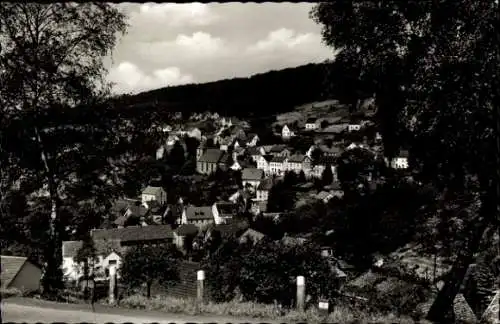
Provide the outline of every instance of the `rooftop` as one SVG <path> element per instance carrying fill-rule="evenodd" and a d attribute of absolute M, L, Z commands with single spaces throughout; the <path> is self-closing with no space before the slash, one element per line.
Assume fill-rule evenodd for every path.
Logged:
<path fill-rule="evenodd" d="M 210 220 L 214 218 L 211 206 L 195 207 L 197 206 L 190 206 L 185 209 L 187 221 L 188 220 Z"/>
<path fill-rule="evenodd" d="M 23 266 L 27 260 L 27 257 L 11 256 L 5 256 L 0 256 L 1 262 L 1 268 L 0 279 L 2 288 L 7 288 Z"/>
<path fill-rule="evenodd" d="M 162 192 L 164 190 L 160 187 L 152 186 L 147 186 L 142 192 L 142 194 L 151 195 L 159 196 Z"/>
<path fill-rule="evenodd" d="M 209 148 L 210 149 L 206 149 L 205 153 L 200 157 L 199 161 L 201 162 L 214 163 L 218 163 L 222 157 L 224 153 L 224 152 L 219 149 Z"/>
<path fill-rule="evenodd" d="M 173 238 L 173 233 L 170 225 L 152 225 L 142 227 L 138 226 L 134 226 L 122 228 L 110 229 L 97 229 L 92 231 L 91 235 L 94 240 L 117 240 L 121 242 L 146 241 L 160 240 L 169 239 Z"/>
<path fill-rule="evenodd" d="M 241 180 L 262 180 L 264 177 L 264 171 L 260 169 L 254 168 L 246 168 L 242 170 Z"/>

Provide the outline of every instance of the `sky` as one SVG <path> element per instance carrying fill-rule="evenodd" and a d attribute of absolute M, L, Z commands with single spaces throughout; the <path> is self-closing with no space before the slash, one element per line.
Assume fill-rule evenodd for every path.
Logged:
<path fill-rule="evenodd" d="M 193 83 L 201 83 L 236 77 L 246 77 L 259 73 L 317 62 L 333 57 L 333 51 L 322 43 L 320 34 L 321 28 L 308 17 L 313 3 L 187 3 L 183 4 L 171 3 L 123 3 L 118 5 L 128 16 L 129 27 L 126 35 L 121 37 L 111 56 L 106 63 L 109 71 L 108 80 L 114 83 L 113 93 L 134 93 L 169 86 Z"/>

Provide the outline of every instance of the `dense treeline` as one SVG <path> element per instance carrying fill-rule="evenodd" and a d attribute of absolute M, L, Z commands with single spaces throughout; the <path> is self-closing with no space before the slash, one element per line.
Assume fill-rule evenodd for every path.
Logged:
<path fill-rule="evenodd" d="M 332 98 L 351 103 L 352 92 L 349 79 L 342 66 L 337 63 L 326 62 L 317 64 L 309 64 L 297 67 L 257 74 L 248 78 L 236 78 L 201 84 L 193 84 L 169 87 L 153 90 L 135 95 L 122 95 L 119 100 L 124 104 L 148 108 L 157 107 L 164 111 L 200 112 L 208 110 L 239 117 L 264 117 L 281 112 L 289 111 L 295 106 L 306 103 Z"/>

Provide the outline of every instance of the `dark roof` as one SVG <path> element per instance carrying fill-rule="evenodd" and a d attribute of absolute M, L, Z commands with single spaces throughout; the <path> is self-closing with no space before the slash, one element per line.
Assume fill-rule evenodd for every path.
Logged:
<path fill-rule="evenodd" d="M 249 155 L 260 155 L 261 153 L 259 147 L 254 147 L 256 146 L 247 148 L 247 151 Z"/>
<path fill-rule="evenodd" d="M 259 187 L 258 185 L 257 190 L 271 190 L 272 186 L 273 188 L 273 183 L 272 179 L 268 178 L 269 179 L 264 179 L 264 180 L 260 182 Z"/>
<path fill-rule="evenodd" d="M 321 145 L 318 147 L 322 152 L 326 153 L 335 154 L 340 154 L 342 153 L 342 149 L 339 147 L 335 146 L 329 147 L 325 145 Z"/>
<path fill-rule="evenodd" d="M 114 202 L 112 207 L 111 208 L 111 212 L 119 214 L 123 214 L 131 203 L 130 200 L 120 199 L 119 199 Z"/>
<path fill-rule="evenodd" d="M 130 205 L 128 209 L 129 209 L 132 215 L 133 216 L 142 217 L 147 215 L 149 211 L 148 209 L 141 205 Z"/>
<path fill-rule="evenodd" d="M 122 228 L 112 229 L 98 229 L 91 232 L 91 235 L 94 240 L 108 239 L 109 240 L 118 240 L 124 242 L 158 240 L 173 238 L 173 233 L 170 225 L 152 225 L 142 227 L 138 226 L 134 226 Z"/>
<path fill-rule="evenodd" d="M 179 236 L 184 236 L 198 233 L 198 228 L 193 224 L 182 224 L 182 225 L 178 227 L 175 231 Z"/>
<path fill-rule="evenodd" d="M 342 190 L 341 184 L 337 181 L 335 181 L 329 186 L 331 190 Z"/>
<path fill-rule="evenodd" d="M 202 162 L 214 163 L 218 163 L 222 157 L 224 153 L 224 152 L 219 149 L 210 148 L 205 151 L 205 153 L 200 157 L 199 161 Z"/>
<path fill-rule="evenodd" d="M 285 150 L 286 148 L 287 150 L 287 146 L 284 144 L 277 144 L 279 145 L 274 145 L 270 148 L 269 152 L 278 153 L 279 153 Z"/>
<path fill-rule="evenodd" d="M 204 206 L 202 207 L 188 206 L 185 211 L 187 220 L 209 220 L 214 218 L 213 215 L 211 206 Z"/>
<path fill-rule="evenodd" d="M 260 169 L 254 168 L 246 168 L 242 170 L 241 180 L 262 180 L 264 177 L 264 171 Z"/>
<path fill-rule="evenodd" d="M 227 224 L 223 224 L 217 225 L 213 227 L 213 230 L 215 230 L 222 234 L 223 236 L 232 235 L 237 235 L 246 230 L 249 226 L 248 222 L 244 221 L 242 222 L 234 222 Z"/>
<path fill-rule="evenodd" d="M 0 256 L 1 262 L 1 275 L 0 273 L 1 287 L 3 288 L 7 288 L 19 272 L 24 265 L 27 260 L 27 257 L 9 256 L 5 256 Z"/>
<path fill-rule="evenodd" d="M 301 163 L 303 161 L 304 157 L 304 155 L 300 154 L 295 154 L 293 155 L 288 158 L 288 162 L 295 163 Z"/>
<path fill-rule="evenodd" d="M 153 195 L 157 196 L 160 195 L 163 190 L 161 187 L 149 186 L 142 191 L 142 194 Z"/>
<path fill-rule="evenodd" d="M 219 163 L 223 163 L 228 164 L 231 157 L 232 156 L 228 153 L 227 152 L 223 152 L 223 153 L 218 162 Z"/>
<path fill-rule="evenodd" d="M 401 157 L 407 157 L 405 158 L 409 157 L 409 151 L 407 150 L 400 150 L 398 156 Z"/>
<path fill-rule="evenodd" d="M 269 162 L 274 158 L 274 156 L 269 154 L 267 154 L 263 156 L 266 161 Z"/>
<path fill-rule="evenodd" d="M 177 218 L 182 216 L 183 209 L 181 205 L 177 204 L 169 204 L 166 209 L 165 211 L 165 215 L 168 215 L 166 214 L 171 213 L 172 217 Z"/>
<path fill-rule="evenodd" d="M 225 215 L 237 213 L 238 205 L 233 203 L 227 202 L 220 202 L 216 203 L 217 210 L 219 211 L 219 214 Z"/>
<path fill-rule="evenodd" d="M 275 156 L 275 158 L 274 156 L 270 162 L 281 163 L 283 163 L 287 158 L 283 156 Z"/>
<path fill-rule="evenodd" d="M 318 120 L 315 118 L 308 118 L 306 121 L 306 123 L 314 123 Z"/>
<path fill-rule="evenodd" d="M 83 245 L 83 241 L 63 241 L 62 248 L 62 253 L 63 257 L 75 257 L 78 251 L 82 246 Z"/>
<path fill-rule="evenodd" d="M 330 165 L 335 164 L 336 160 L 336 157 L 332 156 L 320 156 L 316 163 L 317 164 L 325 165 L 330 164 Z"/>

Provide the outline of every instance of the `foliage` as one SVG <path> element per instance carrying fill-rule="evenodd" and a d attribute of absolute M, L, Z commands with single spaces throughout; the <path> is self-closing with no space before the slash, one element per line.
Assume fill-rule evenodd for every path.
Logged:
<path fill-rule="evenodd" d="M 246 300 L 267 303 L 271 303 L 275 300 L 284 305 L 288 306 L 292 305 L 296 287 L 295 281 L 297 276 L 301 275 L 305 276 L 308 284 L 308 293 L 315 302 L 321 296 L 326 296 L 333 291 L 332 277 L 328 263 L 313 246 L 305 246 L 291 247 L 280 243 L 263 240 L 254 246 L 242 260 L 240 276 L 240 290 Z"/>
<path fill-rule="evenodd" d="M 322 173 L 321 177 L 321 181 L 323 185 L 323 186 L 327 186 L 333 183 L 334 177 L 330 163 L 329 165 L 328 163 Z"/>
<path fill-rule="evenodd" d="M 395 323 L 415 323 L 411 318 L 403 317 L 399 317 L 393 314 L 384 315 L 379 313 L 369 312 L 363 308 L 353 308 L 348 305 L 337 305 L 332 313 L 326 318 L 319 313 L 315 307 L 304 312 L 298 312 L 293 310 L 284 314 L 281 309 L 275 305 L 268 305 L 251 302 L 240 302 L 232 301 L 224 303 L 208 303 L 202 304 L 199 310 L 201 314 L 209 314 L 221 316 L 233 316 L 236 318 L 250 318 L 268 320 L 274 320 L 282 322 L 298 322 L 315 323 L 324 321 L 332 323 Z M 163 296 L 156 296 L 149 299 L 139 295 L 132 295 L 120 301 L 120 306 L 128 308 L 139 309 L 145 309 L 151 311 L 162 311 L 166 313 L 181 313 L 191 315 L 197 314 L 197 310 L 195 302 L 189 299 L 181 299 Z"/>
<path fill-rule="evenodd" d="M 338 177 L 346 196 L 354 195 L 356 196 L 361 193 L 365 193 L 368 189 L 369 185 L 369 175 L 374 173 L 376 163 L 373 154 L 365 149 L 355 148 L 354 149 L 343 152 L 338 161 Z"/>
<path fill-rule="evenodd" d="M 77 252 L 74 261 L 78 264 L 83 264 L 83 278 L 88 278 L 94 272 L 91 270 L 97 261 L 97 251 L 92 238 L 88 235 L 84 241 L 81 247 Z"/>
<path fill-rule="evenodd" d="M 50 199 L 50 208 L 46 215 L 51 217 L 50 227 L 45 228 L 52 236 L 45 248 L 43 287 L 45 293 L 50 294 L 61 285 L 62 274 L 60 270 L 61 255 L 60 246 L 65 225 L 61 216 L 63 205 L 73 208 L 78 214 L 81 203 L 88 201 L 102 206 L 112 193 L 108 190 L 111 177 L 110 155 L 117 143 L 122 143 L 120 128 L 127 117 L 118 122 L 105 103 L 109 90 L 104 80 L 105 70 L 102 59 L 115 45 L 117 36 L 125 31 L 125 16 L 113 6 L 106 4 L 92 4 L 60 3 L 55 4 L 13 3 L 2 5 L 0 12 L 0 33 L 2 37 L 2 52 L 0 56 L 1 74 L 0 80 L 2 116 L 2 136 L 1 149 L 25 176 L 19 179 L 29 190 L 28 195 L 40 189 L 48 191 Z"/>
<path fill-rule="evenodd" d="M 451 278 L 440 292 L 429 314 L 429 319 L 438 320 L 450 309 L 468 267 L 479 248 L 482 236 L 496 215 L 495 188 L 498 179 L 495 139 L 495 119 L 500 118 L 498 111 L 498 66 L 496 21 L 498 9 L 498 1 L 475 2 L 465 1 L 411 2 L 335 1 L 316 5 L 311 13 L 312 18 L 322 25 L 323 39 L 328 45 L 340 50 L 335 60 L 343 63 L 357 81 L 368 83 L 373 90 L 378 108 L 376 119 L 381 128 L 385 154 L 390 160 L 405 141 L 412 144 L 412 159 L 419 165 L 423 181 L 431 182 L 450 192 L 449 199 L 468 191 L 477 192 L 481 205 L 477 218 L 466 221 L 467 237 L 462 240 L 464 244 L 459 251 Z"/>
<path fill-rule="evenodd" d="M 207 106 L 214 107 L 213 111 L 229 116 L 254 118 L 260 121 L 265 118 L 274 116 L 277 112 L 286 112 L 292 107 L 323 99 L 322 89 L 326 79 L 326 72 L 325 65 L 333 65 L 335 70 L 339 68 L 333 62 L 323 64 L 308 64 L 295 68 L 291 68 L 254 75 L 249 78 L 237 78 L 202 84 L 194 84 L 162 88 L 134 95 L 123 96 L 120 100 L 126 105 L 141 105 L 145 107 L 153 107 L 167 116 L 170 111 L 199 112 L 205 110 Z M 343 82 L 340 73 L 337 77 L 338 85 Z M 255 113 L 255 107 L 260 107 L 259 112 Z"/>
<path fill-rule="evenodd" d="M 157 280 L 161 285 L 168 286 L 178 280 L 178 260 L 181 255 L 174 245 L 168 245 L 166 246 L 138 246 L 130 248 L 125 255 L 120 270 L 121 278 L 132 288 L 139 287 L 145 284 L 147 289 L 147 297 L 151 297 L 151 286 Z"/>
<path fill-rule="evenodd" d="M 179 172 L 184 165 L 186 161 L 185 154 L 186 153 L 180 141 L 176 141 L 172 149 L 168 155 L 167 161 L 173 170 L 174 173 Z"/>
<path fill-rule="evenodd" d="M 290 210 L 294 208 L 296 197 L 295 193 L 292 187 L 288 186 L 284 181 L 277 181 L 270 190 L 267 205 L 267 212 L 282 212 Z"/>

